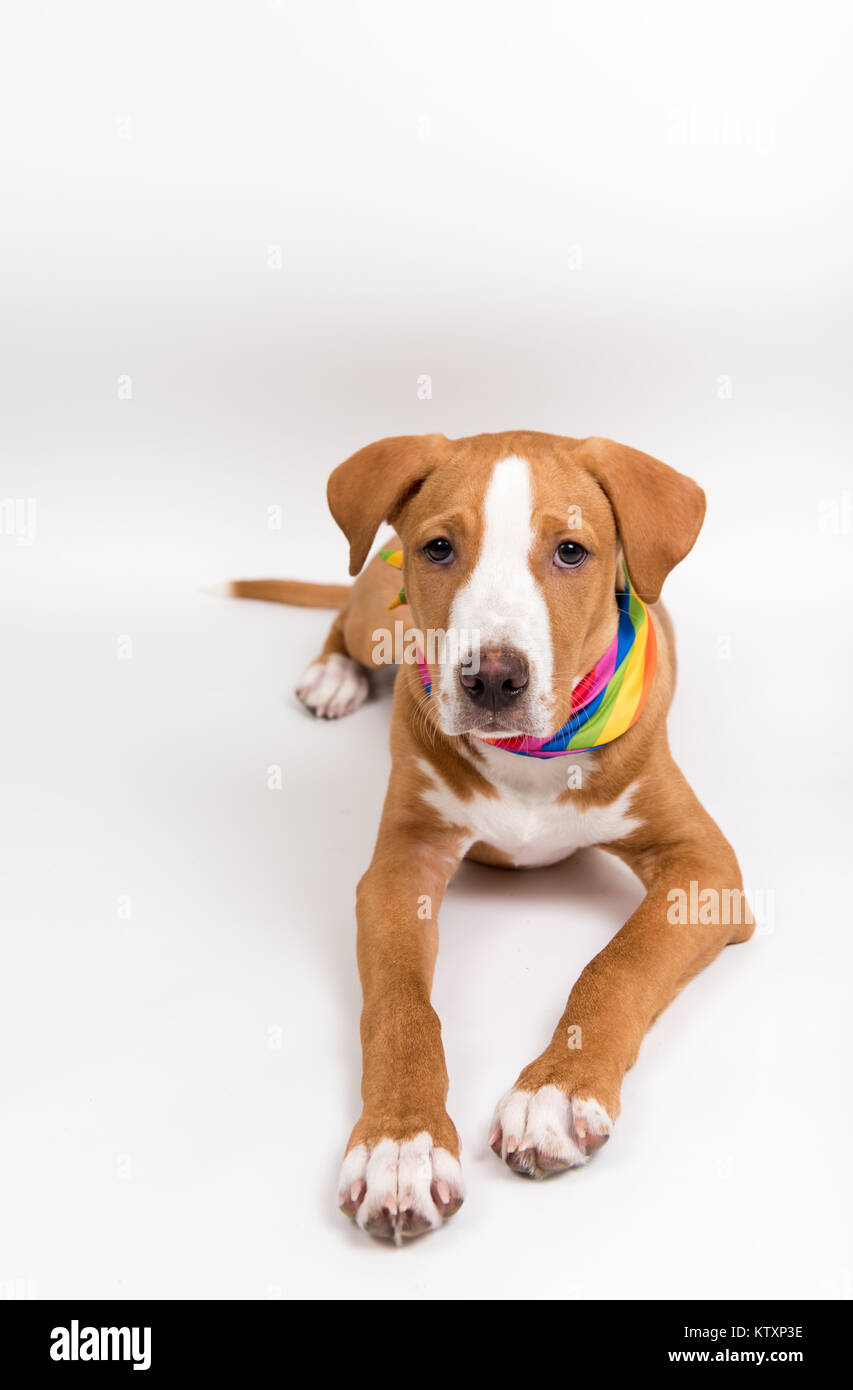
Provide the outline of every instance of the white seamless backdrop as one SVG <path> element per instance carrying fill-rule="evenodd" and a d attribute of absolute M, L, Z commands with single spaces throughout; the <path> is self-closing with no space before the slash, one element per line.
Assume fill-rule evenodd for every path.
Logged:
<path fill-rule="evenodd" d="M 3 637 L 2 875 L 0 1291 L 51 1296 L 465 1298 L 852 1296 L 849 1232 L 850 578 L 850 8 L 840 3 L 447 3 L 111 3 L 6 0 L 0 46 L 2 362 L 0 585 Z M 436 983 L 469 1193 L 448 1229 L 399 1251 L 366 1241 L 335 1210 L 336 1168 L 360 1103 L 353 888 L 370 855 L 387 775 L 387 688 L 350 721 L 314 724 L 291 691 L 323 637 L 328 615 L 214 599 L 203 586 L 236 574 L 344 579 L 347 551 L 324 506 L 326 474 L 354 449 L 383 434 L 439 430 L 451 436 L 515 427 L 611 436 L 652 453 L 700 480 L 710 500 L 702 539 L 665 591 L 679 633 L 680 681 L 670 726 L 674 752 L 768 906 L 766 930 L 711 965 L 655 1025 L 627 1082 L 615 1138 L 586 1170 L 538 1185 L 509 1174 L 485 1148 L 492 1105 L 549 1036 L 573 980 L 639 900 L 639 885 L 604 854 L 517 876 L 465 865 L 447 895 Z"/>

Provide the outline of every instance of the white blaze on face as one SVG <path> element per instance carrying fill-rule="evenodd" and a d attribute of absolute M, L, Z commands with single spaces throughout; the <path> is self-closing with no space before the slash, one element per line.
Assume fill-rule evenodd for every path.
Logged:
<path fill-rule="evenodd" d="M 553 657 L 550 621 L 546 602 L 531 572 L 529 558 L 534 536 L 532 524 L 533 497 L 529 465 L 525 460 L 513 455 L 495 464 L 483 503 L 483 532 L 475 568 L 454 599 L 449 616 L 449 627 L 464 652 L 472 635 L 482 650 L 492 645 L 513 647 L 526 657 L 530 668 L 529 686 L 524 699 L 525 721 L 531 734 L 546 736 L 550 733 Z M 459 684 L 459 666 L 442 666 L 440 677 L 441 705 L 449 713 L 448 732 L 467 711 Z"/>

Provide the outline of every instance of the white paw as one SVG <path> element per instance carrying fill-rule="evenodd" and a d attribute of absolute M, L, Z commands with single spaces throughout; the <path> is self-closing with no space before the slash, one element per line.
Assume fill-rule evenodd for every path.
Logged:
<path fill-rule="evenodd" d="M 369 689 L 367 674 L 361 666 L 352 659 L 337 653 L 333 653 L 324 659 L 312 663 L 305 672 L 296 690 L 297 697 L 319 717 L 337 718 L 355 711 L 366 699 Z"/>
<path fill-rule="evenodd" d="M 393 1239 L 398 1245 L 405 1239 L 436 1229 L 463 1204 L 464 1192 L 460 1163 L 445 1148 L 435 1147 L 428 1132 L 422 1132 L 409 1141 L 401 1143 L 385 1138 L 372 1145 L 360 1144 L 348 1152 L 342 1165 L 338 1196 L 339 1205 L 346 1215 L 353 1217 L 360 1228 L 372 1236 Z"/>
<path fill-rule="evenodd" d="M 552 1084 L 534 1091 L 512 1090 L 505 1095 L 496 1108 L 489 1139 L 490 1147 L 515 1171 L 527 1176 L 543 1176 L 587 1163 L 593 1152 L 607 1141 L 612 1130 L 612 1122 L 606 1110 L 596 1099 L 570 1096 Z"/>

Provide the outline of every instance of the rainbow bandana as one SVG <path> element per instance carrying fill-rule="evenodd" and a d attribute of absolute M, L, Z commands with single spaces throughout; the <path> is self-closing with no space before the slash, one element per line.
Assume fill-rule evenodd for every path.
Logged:
<path fill-rule="evenodd" d="M 402 549 L 381 549 L 379 553 L 383 560 L 398 570 L 402 570 L 403 558 Z M 389 611 L 407 602 L 404 586 L 402 587 L 392 601 L 388 606 Z"/>
<path fill-rule="evenodd" d="M 549 758 L 572 752 L 590 751 L 613 741 L 627 731 L 640 717 L 655 673 L 657 652 L 655 631 L 646 606 L 634 591 L 623 561 L 626 589 L 615 594 L 619 615 L 617 633 L 607 650 L 572 692 L 570 718 L 556 733 L 546 738 L 523 736 L 500 738 L 481 738 L 483 742 L 523 756 Z M 418 667 L 427 696 L 431 694 L 431 679 L 429 669 L 418 652 Z M 397 568 L 402 569 L 402 551 L 382 550 L 381 557 Z M 402 588 L 388 608 L 394 608 L 407 601 Z"/>

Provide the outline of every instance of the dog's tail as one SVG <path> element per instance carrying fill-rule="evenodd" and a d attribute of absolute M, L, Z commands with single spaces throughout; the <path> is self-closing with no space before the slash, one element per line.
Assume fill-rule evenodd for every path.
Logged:
<path fill-rule="evenodd" d="M 232 597 L 247 598 L 304 607 L 332 609 L 342 609 L 348 600 L 352 586 L 316 583 L 295 580 L 255 579 L 251 580 L 236 580 L 225 584 L 220 592 Z"/>

